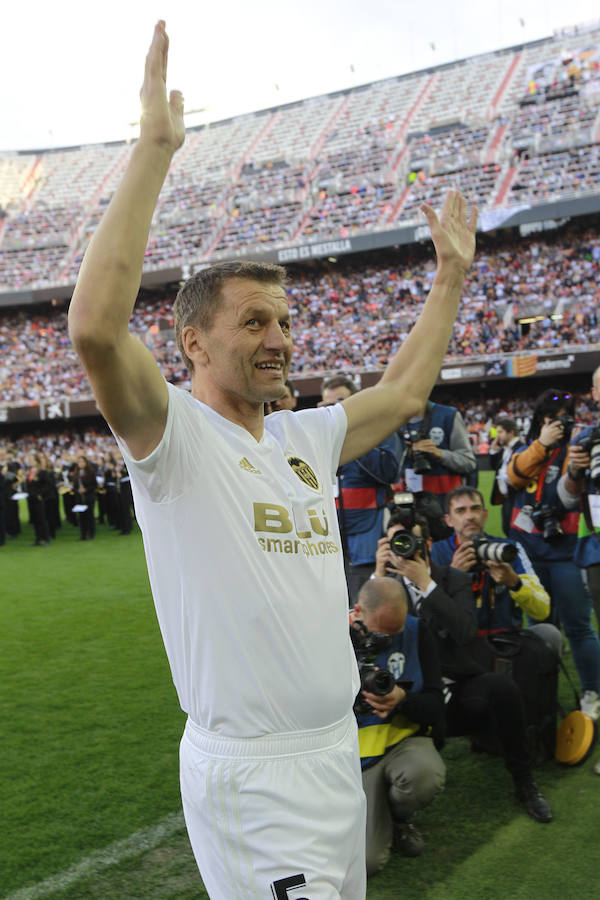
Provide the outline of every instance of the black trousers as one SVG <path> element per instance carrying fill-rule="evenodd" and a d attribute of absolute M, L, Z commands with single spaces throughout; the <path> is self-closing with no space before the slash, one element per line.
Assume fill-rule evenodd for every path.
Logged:
<path fill-rule="evenodd" d="M 34 528 L 36 543 L 45 543 L 49 541 L 50 535 L 50 531 L 48 523 L 45 501 L 41 498 L 30 495 L 29 500 L 29 508 L 31 521 Z"/>
<path fill-rule="evenodd" d="M 10 536 L 15 537 L 21 533 L 21 526 L 19 516 L 19 506 L 18 501 L 8 499 L 6 503 L 5 516 L 6 531 Z"/>
<path fill-rule="evenodd" d="M 94 537 L 96 528 L 94 511 L 95 503 L 95 494 L 82 495 L 80 502 L 87 505 L 87 509 L 83 512 L 79 513 L 80 540 L 90 539 L 91 541 Z"/>
<path fill-rule="evenodd" d="M 510 677 L 496 673 L 486 673 L 465 679 L 450 686 L 450 699 L 446 706 L 447 736 L 473 735 L 481 732 L 493 734 L 500 743 L 507 769 L 516 778 L 529 773 L 531 768 L 531 758 L 527 747 L 525 710 L 519 688 Z"/>
<path fill-rule="evenodd" d="M 596 616 L 598 629 L 600 630 L 600 563 L 586 568 L 588 587 L 593 601 L 593 605 Z"/>

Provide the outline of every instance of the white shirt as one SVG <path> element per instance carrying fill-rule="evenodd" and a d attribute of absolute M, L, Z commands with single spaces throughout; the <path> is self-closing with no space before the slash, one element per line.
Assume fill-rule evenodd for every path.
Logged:
<path fill-rule="evenodd" d="M 349 637 L 346 585 L 332 485 L 348 423 L 342 405 L 293 413 L 285 410 L 268 416 L 261 441 L 185 392 L 170 385 L 167 423 L 160 443 L 146 459 L 135 462 L 120 441 L 131 477 L 137 519 L 142 530 L 150 581 L 158 619 L 180 704 L 195 722 L 209 731 L 243 737 L 326 727 L 348 715 L 359 686 L 356 664 Z"/>
<path fill-rule="evenodd" d="M 505 496 L 508 494 L 509 484 L 507 474 L 507 470 L 508 464 L 513 454 L 513 450 L 512 449 L 518 441 L 518 437 L 514 437 L 509 443 L 502 448 L 503 452 L 502 461 L 497 473 L 496 479 L 498 487 L 502 495 Z"/>

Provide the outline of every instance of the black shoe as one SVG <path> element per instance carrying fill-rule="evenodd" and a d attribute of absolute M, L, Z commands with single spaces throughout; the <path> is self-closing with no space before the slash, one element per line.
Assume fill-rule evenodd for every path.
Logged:
<path fill-rule="evenodd" d="M 543 823 L 547 823 L 551 822 L 553 818 L 552 811 L 546 799 L 537 785 L 532 775 L 528 775 L 515 781 L 516 794 L 518 799 L 521 803 L 528 815 L 537 821 Z"/>
<path fill-rule="evenodd" d="M 425 842 L 423 836 L 414 825 L 408 822 L 394 822 L 392 847 L 408 857 L 415 857 L 419 856 L 424 852 L 425 846 Z"/>

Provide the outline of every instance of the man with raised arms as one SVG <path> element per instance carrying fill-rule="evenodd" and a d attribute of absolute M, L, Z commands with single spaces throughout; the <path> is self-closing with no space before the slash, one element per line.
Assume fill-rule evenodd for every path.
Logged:
<path fill-rule="evenodd" d="M 283 396 L 293 348 L 283 269 L 252 263 L 224 263 L 193 275 L 180 290 L 175 305 L 176 336 L 191 377 L 191 394 L 167 384 L 148 349 L 127 330 L 137 294 L 153 211 L 172 158 L 184 139 L 182 94 L 166 91 L 168 37 L 160 20 L 148 54 L 142 91 L 141 133 L 126 172 L 86 252 L 69 312 L 70 333 L 103 413 L 117 437 L 129 468 L 159 622 L 180 703 L 189 716 L 181 744 L 181 790 L 188 833 L 205 884 L 211 898 L 308 896 L 313 900 L 365 896 L 365 809 L 352 704 L 359 684 L 348 632 L 347 596 L 332 486 L 337 466 L 366 452 L 423 409 L 447 348 L 464 278 L 474 252 L 476 209 L 467 221 L 465 200 L 450 191 L 440 215 L 424 206 L 437 254 L 437 271 L 420 319 L 377 385 L 329 408 L 264 415 L 264 403 Z"/>

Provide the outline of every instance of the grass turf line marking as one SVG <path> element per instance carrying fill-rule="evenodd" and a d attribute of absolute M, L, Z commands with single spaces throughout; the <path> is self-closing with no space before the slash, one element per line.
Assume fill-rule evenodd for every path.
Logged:
<path fill-rule="evenodd" d="M 128 837 L 115 842 L 102 850 L 94 852 L 69 868 L 35 885 L 21 889 L 5 898 L 5 900 L 35 900 L 46 897 L 59 890 L 63 890 L 85 877 L 97 874 L 102 870 L 118 864 L 127 859 L 134 857 L 159 845 L 165 839 L 185 829 L 183 812 L 170 814 L 152 827 L 135 832 Z"/>

